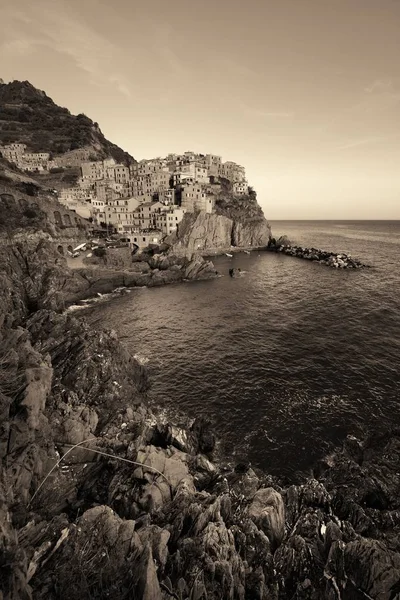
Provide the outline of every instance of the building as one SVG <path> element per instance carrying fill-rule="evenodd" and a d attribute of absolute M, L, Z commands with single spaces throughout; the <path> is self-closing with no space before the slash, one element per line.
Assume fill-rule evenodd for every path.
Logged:
<path fill-rule="evenodd" d="M 209 182 L 209 178 L 208 174 L 207 167 L 201 164 L 193 162 L 189 162 L 181 165 L 173 175 L 173 179 L 174 185 L 178 185 L 184 182 L 189 179 L 201 183 L 205 183 Z"/>
<path fill-rule="evenodd" d="M 14 143 L 10 144 L 0 147 L 0 152 L 3 158 L 4 158 L 10 162 L 14 163 L 19 167 L 21 162 L 24 154 L 26 150 L 26 144 Z"/>
<path fill-rule="evenodd" d="M 163 171 L 169 172 L 168 165 L 166 159 L 157 158 L 150 160 L 143 160 L 136 164 L 130 166 L 130 173 L 132 178 L 136 178 L 141 175 L 149 175 Z"/>
<path fill-rule="evenodd" d="M 245 168 L 231 161 L 224 162 L 220 165 L 218 174 L 222 177 L 226 178 L 232 182 L 240 182 L 246 180 L 245 173 Z"/>
<path fill-rule="evenodd" d="M 208 175 L 209 176 L 218 176 L 221 167 L 222 161 L 221 157 L 219 156 L 214 155 L 210 154 L 207 154 L 205 158 L 205 165 L 207 169 Z"/>
<path fill-rule="evenodd" d="M 160 190 L 158 193 L 158 201 L 166 205 L 174 205 L 175 203 L 175 190 L 174 188 L 170 188 L 168 189 Z"/>
<path fill-rule="evenodd" d="M 177 207 L 174 207 L 167 210 L 161 212 L 155 215 L 155 222 L 156 228 L 160 230 L 164 235 L 169 235 L 176 231 L 178 224 L 182 220 L 185 213 L 185 209 Z"/>
<path fill-rule="evenodd" d="M 81 167 L 82 177 L 85 179 L 96 180 L 100 180 L 104 178 L 105 174 L 103 161 L 94 161 L 90 162 L 82 162 Z"/>
<path fill-rule="evenodd" d="M 26 153 L 26 152 L 22 155 L 21 164 L 21 168 L 28 171 L 35 172 L 39 172 L 43 171 L 48 170 L 49 166 L 50 158 L 50 153 Z"/>
<path fill-rule="evenodd" d="M 104 222 L 105 224 L 106 220 L 105 209 L 106 203 L 102 200 L 95 198 L 96 199 L 92 199 L 91 204 L 92 217 L 95 224 L 100 225 L 100 223 Z"/>
<path fill-rule="evenodd" d="M 146 247 L 152 244 L 160 244 L 162 240 L 163 236 L 162 232 L 158 230 L 154 229 L 146 232 L 133 232 L 125 237 L 129 242 L 129 247 L 132 249 L 141 249 Z"/>
<path fill-rule="evenodd" d="M 200 184 L 192 184 L 190 185 L 185 185 L 181 186 L 181 207 L 187 212 L 203 211 L 209 213 L 213 213 L 214 204 L 213 199 Z"/>
<path fill-rule="evenodd" d="M 111 201 L 104 206 L 105 219 L 106 225 L 112 225 L 121 233 L 124 231 L 128 231 L 133 227 L 137 226 L 137 220 L 135 217 L 136 211 L 140 203 L 137 198 L 129 198 L 127 199 L 116 199 Z"/>
<path fill-rule="evenodd" d="M 248 193 L 248 186 L 247 181 L 240 181 L 238 182 L 234 182 L 232 185 L 232 190 L 235 195 L 247 195 Z"/>
<path fill-rule="evenodd" d="M 150 229 L 156 227 L 156 215 L 166 210 L 168 210 L 166 206 L 160 202 L 156 201 L 157 202 L 146 202 L 140 205 L 135 212 L 135 217 L 137 225 L 140 229 Z"/>
<path fill-rule="evenodd" d="M 129 168 L 123 165 L 113 165 L 104 168 L 104 175 L 109 179 L 119 184 L 124 184 L 128 182 L 130 178 L 130 172 Z"/>

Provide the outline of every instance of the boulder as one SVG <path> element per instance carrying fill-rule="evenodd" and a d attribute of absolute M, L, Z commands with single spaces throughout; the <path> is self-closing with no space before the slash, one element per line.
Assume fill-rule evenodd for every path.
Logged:
<path fill-rule="evenodd" d="M 282 541 L 285 530 L 285 508 L 281 494 L 272 488 L 261 488 L 256 493 L 248 509 L 247 514 L 253 521 L 267 536 L 270 541 L 272 546 L 276 548 Z"/>

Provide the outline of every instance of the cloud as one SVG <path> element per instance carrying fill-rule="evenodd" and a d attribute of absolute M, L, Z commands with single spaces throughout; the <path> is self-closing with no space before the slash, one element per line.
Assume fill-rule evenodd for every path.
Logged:
<path fill-rule="evenodd" d="M 388 140 L 399 138 L 400 134 L 393 134 L 395 135 L 381 136 L 369 137 L 350 141 L 337 147 L 336 146 L 336 150 L 343 150 L 350 149 L 355 147 L 373 144 L 383 142 L 390 141 Z"/>
<path fill-rule="evenodd" d="M 364 88 L 364 94 L 360 101 L 350 109 L 354 111 L 360 111 L 369 113 L 374 112 L 380 113 L 395 108 L 400 102 L 400 91 L 395 86 L 391 79 L 384 80 L 380 79 L 376 79 L 370 84 Z"/>
<path fill-rule="evenodd" d="M 366 87 L 363 90 L 369 94 L 376 93 L 391 93 L 393 90 L 393 82 L 390 80 L 384 80 L 379 79 L 375 80 L 370 84 Z"/>
<path fill-rule="evenodd" d="M 131 93 L 129 83 L 123 73 L 114 67 L 123 63 L 124 57 L 121 50 L 83 21 L 78 16 L 74 16 L 70 6 L 62 0 L 51 2 L 47 0 L 35 0 L 35 3 L 24 3 L 24 13 L 19 9 L 8 7 L 2 20 L 0 31 L 4 40 L 0 43 L 0 54 L 12 57 L 16 55 L 24 55 L 34 51 L 43 46 L 53 51 L 64 54 L 73 60 L 78 67 L 89 75 L 91 83 L 97 85 L 112 84 L 122 94 L 129 97 Z"/>

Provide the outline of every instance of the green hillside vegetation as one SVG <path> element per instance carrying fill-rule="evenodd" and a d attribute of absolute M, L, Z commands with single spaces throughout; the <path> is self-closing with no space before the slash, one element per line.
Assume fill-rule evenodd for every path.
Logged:
<path fill-rule="evenodd" d="M 53 156 L 77 149 L 92 145 L 98 148 L 97 159 L 111 155 L 117 162 L 127 164 L 135 162 L 132 156 L 105 138 L 98 125 L 84 114 L 72 115 L 68 109 L 59 106 L 42 91 L 37 89 L 28 82 L 14 81 L 8 84 L 0 84 L 0 144 L 7 144 L 15 142 L 25 143 L 31 152 L 50 152 Z"/>

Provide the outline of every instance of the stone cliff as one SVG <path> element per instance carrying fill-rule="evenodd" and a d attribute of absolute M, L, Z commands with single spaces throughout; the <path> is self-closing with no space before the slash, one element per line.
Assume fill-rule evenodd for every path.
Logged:
<path fill-rule="evenodd" d="M 255 248 L 266 247 L 271 235 L 270 227 L 265 218 L 237 220 L 218 214 L 209 214 L 202 212 L 184 214 L 183 220 L 178 226 L 177 232 L 167 240 L 172 246 L 172 253 L 185 253 L 189 255 L 193 253 L 209 253 L 228 250 L 232 247 Z"/>
<path fill-rule="evenodd" d="M 232 193 L 232 184 L 227 180 L 220 178 L 221 190 L 215 199 L 215 212 L 211 214 L 200 212 L 185 214 L 183 220 L 178 226 L 176 233 L 170 236 L 166 241 L 173 246 L 172 251 L 189 255 L 193 253 L 216 253 L 228 250 L 232 247 L 249 248 L 257 248 L 266 247 L 271 237 L 271 229 L 257 200 L 256 193 L 250 187 L 249 194 L 237 196 Z"/>

